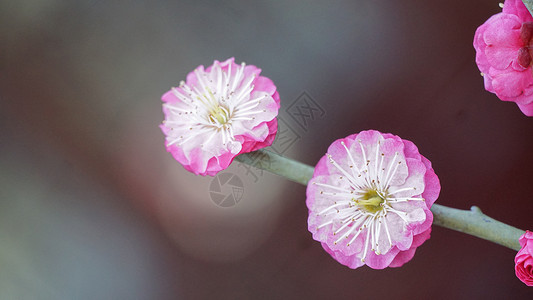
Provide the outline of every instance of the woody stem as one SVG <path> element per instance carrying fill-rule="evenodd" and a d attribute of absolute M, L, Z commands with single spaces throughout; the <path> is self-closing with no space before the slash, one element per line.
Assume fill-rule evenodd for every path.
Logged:
<path fill-rule="evenodd" d="M 436 204 L 433 204 L 431 208 L 434 218 L 433 224 L 461 232 L 487 240 L 515 250 L 520 250 L 519 237 L 525 233 L 525 231 L 506 224 L 491 218 L 482 213 L 478 207 L 474 206 L 469 210 L 462 210 L 448 207 Z M 287 178 L 287 179 L 301 184 L 306 185 L 313 175 L 314 169 L 313 167 L 266 150 L 258 150 L 256 151 L 239 155 L 236 160 Z"/>

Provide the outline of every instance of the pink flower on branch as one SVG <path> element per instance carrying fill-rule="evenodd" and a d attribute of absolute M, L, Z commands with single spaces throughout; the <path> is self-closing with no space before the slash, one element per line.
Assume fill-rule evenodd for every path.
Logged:
<path fill-rule="evenodd" d="M 491 17 L 476 30 L 473 44 L 476 51 L 476 62 L 484 78 L 485 90 L 494 93 L 502 100 L 515 102 L 526 116 L 533 116 L 533 71 L 532 67 L 533 59 L 533 18 L 521 0 L 506 0 L 503 7 L 503 11 Z"/>
<path fill-rule="evenodd" d="M 430 208 L 440 193 L 440 183 L 428 160 L 419 153 L 417 147 L 411 142 L 390 134 L 385 134 L 371 130 L 351 135 L 333 142 L 325 156 L 318 162 L 307 189 L 307 205 L 309 210 L 308 227 L 313 236 L 334 259 L 351 268 L 356 268 L 365 264 L 374 269 L 401 266 L 412 258 L 416 250 L 430 235 L 433 218 Z"/>
<path fill-rule="evenodd" d="M 517 254 L 515 258 L 515 272 L 517 277 L 528 286 L 533 286 L 533 232 L 527 230 L 526 233 L 520 237 L 519 241 L 521 246 L 521 250 Z"/>
<path fill-rule="evenodd" d="M 179 87 L 173 88 L 162 96 L 165 119 L 160 127 L 166 136 L 166 147 L 168 152 L 189 171 L 198 175 L 214 175 L 227 168 L 236 156 L 242 153 L 250 152 L 271 145 L 277 132 L 277 116 L 281 101 L 272 80 L 259 75 L 262 70 L 252 65 L 234 64 L 234 57 L 222 62 L 216 61 L 206 69 L 201 65 L 188 75 L 186 82 L 181 82 Z"/>

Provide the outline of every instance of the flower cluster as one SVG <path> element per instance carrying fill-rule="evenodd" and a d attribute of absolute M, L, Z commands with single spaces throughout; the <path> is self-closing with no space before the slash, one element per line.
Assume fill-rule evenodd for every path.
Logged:
<path fill-rule="evenodd" d="M 430 237 L 433 216 L 430 208 L 440 193 L 440 183 L 428 160 L 419 153 L 417 147 L 411 142 L 390 134 L 383 134 L 377 131 L 364 131 L 336 141 L 328 148 L 327 154 L 318 162 L 307 189 L 307 205 L 309 209 L 308 228 L 313 236 L 334 259 L 351 268 L 356 268 L 365 264 L 372 268 L 399 267 L 411 259 L 419 246 Z"/>
<path fill-rule="evenodd" d="M 476 30 L 473 44 L 476 51 L 476 62 L 484 78 L 485 90 L 494 93 L 502 100 L 515 102 L 526 116 L 533 116 L 533 71 L 532 67 L 533 59 L 533 18 L 521 0 L 506 0 L 503 6 L 503 11 L 491 17 Z"/>
<path fill-rule="evenodd" d="M 520 237 L 519 241 L 521 246 L 521 250 L 517 254 L 515 258 L 515 272 L 517 277 L 528 286 L 533 286 L 533 232 L 527 230 L 526 233 Z"/>
<path fill-rule="evenodd" d="M 364 265 L 377 269 L 401 266 L 412 259 L 416 250 L 430 237 L 433 215 L 430 210 L 440 193 L 440 183 L 429 160 L 422 156 L 414 144 L 395 135 L 369 130 L 334 141 L 316 166 L 312 177 L 307 186 L 308 228 L 312 235 L 332 257 L 342 264 L 354 269 Z M 230 165 L 235 156 L 271 145 L 277 132 L 277 115 L 281 104 L 276 87 L 270 79 L 260 76 L 261 70 L 255 66 L 235 63 L 233 57 L 223 62 L 216 61 L 206 69 L 201 65 L 188 75 L 185 82 L 165 93 L 162 97 L 165 119 L 160 127 L 166 137 L 166 148 L 187 170 L 196 174 L 213 176 Z M 533 18 L 520 0 L 506 0 L 502 12 L 492 17 L 476 31 L 474 46 L 477 52 L 476 61 L 484 76 L 485 88 L 503 100 L 516 102 L 524 114 L 533 117 Z M 533 286 L 533 232 L 527 231 L 519 240 L 522 248 L 515 257 L 516 276 L 528 286 Z"/>
<path fill-rule="evenodd" d="M 259 75 L 261 70 L 253 65 L 235 64 L 233 57 L 223 62 L 214 61 L 214 64 L 206 69 L 201 65 L 189 74 L 185 82 L 181 82 L 179 87 L 173 88 L 162 96 L 165 119 L 160 127 L 166 136 L 166 148 L 187 170 L 196 174 L 213 176 L 220 171 L 227 168 L 236 156 L 242 153 L 250 152 L 271 145 L 277 132 L 277 116 L 281 101 L 272 80 Z"/>

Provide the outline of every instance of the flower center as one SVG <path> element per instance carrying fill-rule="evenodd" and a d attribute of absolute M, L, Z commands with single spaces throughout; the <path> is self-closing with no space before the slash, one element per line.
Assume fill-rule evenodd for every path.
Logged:
<path fill-rule="evenodd" d="M 361 198 L 358 199 L 354 198 L 352 199 L 355 203 L 358 206 L 362 209 L 372 214 L 377 212 L 383 210 L 383 204 L 385 200 L 377 191 L 372 189 L 363 194 Z"/>
<path fill-rule="evenodd" d="M 215 105 L 209 112 L 209 120 L 214 124 L 224 125 L 229 121 L 230 117 L 229 111 L 223 106 L 219 105 Z"/>

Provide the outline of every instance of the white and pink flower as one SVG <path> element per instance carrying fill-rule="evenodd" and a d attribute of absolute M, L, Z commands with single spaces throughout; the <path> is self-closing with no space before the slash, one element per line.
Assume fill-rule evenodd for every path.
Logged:
<path fill-rule="evenodd" d="M 307 205 L 309 209 L 308 228 L 313 236 L 334 259 L 351 268 L 356 268 L 365 264 L 372 268 L 399 267 L 411 259 L 419 246 L 430 237 L 433 216 L 430 208 L 440 193 L 440 183 L 428 160 L 419 153 L 417 147 L 411 142 L 394 135 L 371 130 L 352 135 L 334 142 L 316 166 L 313 177 L 308 184 L 307 193 Z"/>
<path fill-rule="evenodd" d="M 281 101 L 272 80 L 260 75 L 261 70 L 253 65 L 235 64 L 233 57 L 223 62 L 214 60 L 214 64 L 206 69 L 201 65 L 189 74 L 185 82 L 181 82 L 179 87 L 173 88 L 162 96 L 165 119 L 160 127 L 166 136 L 166 147 L 168 152 L 189 171 L 198 175 L 214 175 L 228 167 L 236 156 L 242 153 L 254 151 L 271 145 L 277 132 L 277 116 Z"/>

